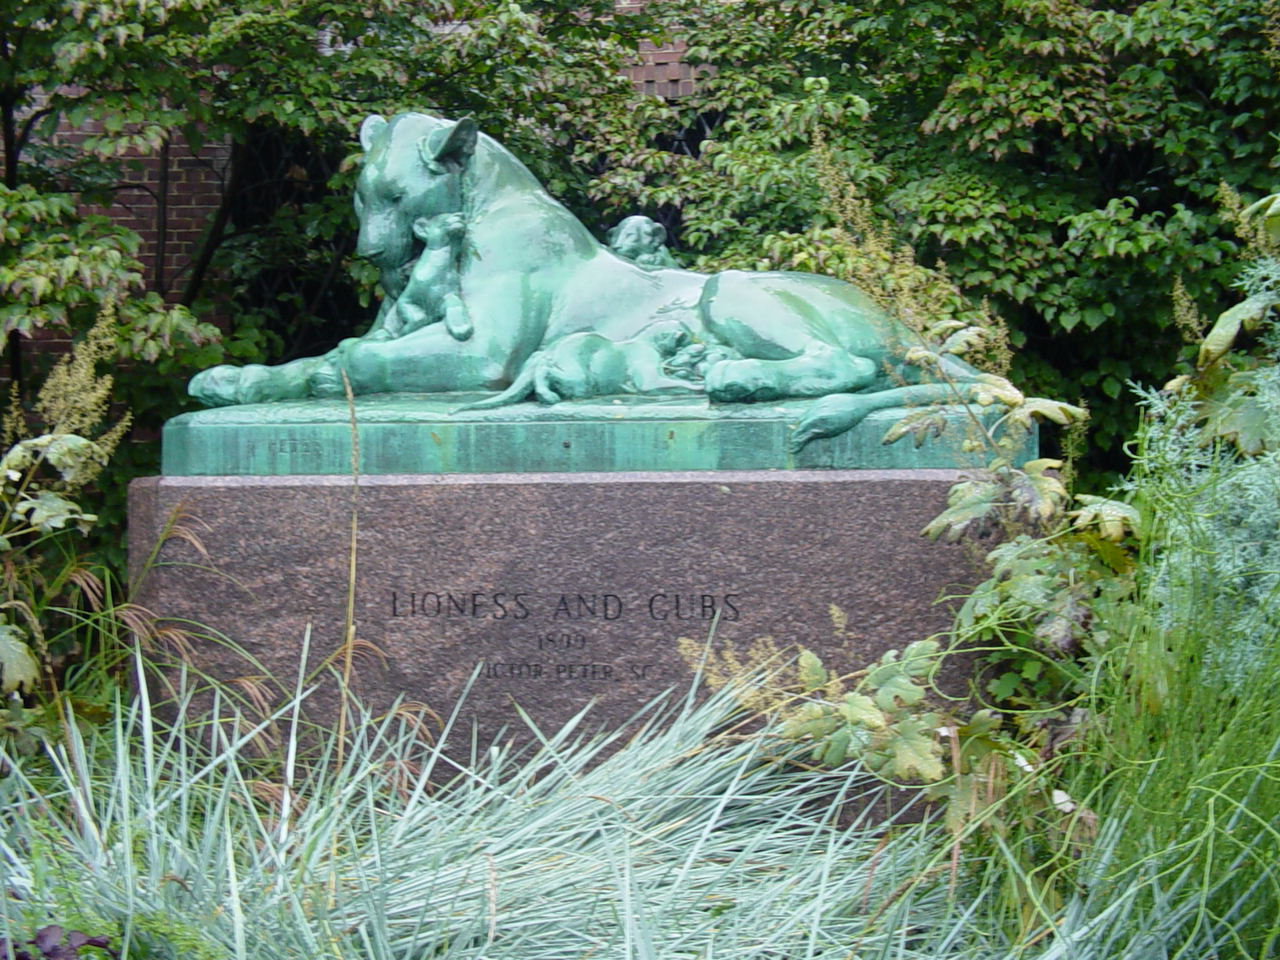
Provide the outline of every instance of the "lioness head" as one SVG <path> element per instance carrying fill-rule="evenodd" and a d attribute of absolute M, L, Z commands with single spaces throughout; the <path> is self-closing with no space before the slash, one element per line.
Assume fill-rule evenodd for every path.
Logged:
<path fill-rule="evenodd" d="M 417 220 L 462 210 L 462 182 L 465 168 L 475 150 L 478 129 L 470 118 L 454 122 L 410 112 L 388 120 L 376 114 L 365 119 L 360 131 L 360 141 L 365 153 L 365 163 L 356 183 L 355 206 L 359 227 L 357 255 L 367 258 L 381 269 L 383 285 L 389 296 L 397 296 L 403 288 L 409 272 L 423 246 L 413 230 Z"/>

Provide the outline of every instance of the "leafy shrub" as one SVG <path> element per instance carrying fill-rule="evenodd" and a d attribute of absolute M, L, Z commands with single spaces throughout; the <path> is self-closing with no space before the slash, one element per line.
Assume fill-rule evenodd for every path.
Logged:
<path fill-rule="evenodd" d="M 819 133 L 837 164 L 929 266 L 941 260 L 955 284 L 976 302 L 986 299 L 1009 321 L 1018 384 L 1090 407 L 1093 427 L 1083 465 L 1091 476 L 1126 469 L 1121 447 L 1137 423 L 1124 383 L 1163 378 L 1182 346 L 1167 294 L 1180 271 L 1191 300 L 1221 310 L 1237 247 L 1217 212 L 1216 187 L 1224 179 L 1252 198 L 1271 185 L 1278 83 L 1270 57 L 1269 5 L 1247 0 L 1209 3 L 988 0 L 961 4 L 924 0 L 744 0 L 728 5 L 672 0 L 660 6 L 672 34 L 686 40 L 698 82 L 692 95 L 618 117 L 580 150 L 602 161 L 594 196 L 619 212 L 641 209 L 660 216 L 680 237 L 680 254 L 689 262 L 826 270 L 840 255 L 831 249 L 831 217 L 811 151 Z M 674 130 L 682 130 L 682 153 L 661 155 Z"/>
<path fill-rule="evenodd" d="M 87 334 L 50 372 L 28 416 L 15 401 L 4 421 L 2 446 L 8 449 L 0 459 L 0 696 L 8 701 L 8 718 L 0 729 L 28 748 L 57 724 L 68 730 L 58 681 L 64 667 L 104 643 L 117 644 L 126 626 L 147 635 L 147 615 L 121 600 L 108 570 L 86 559 L 84 537 L 99 519 L 83 503 L 94 495 L 94 483 L 130 426 L 127 413 L 109 426 L 112 376 L 98 374 L 97 368 L 115 358 L 117 329 L 114 312 L 107 308 Z M 110 661 L 109 655 L 96 659 L 99 668 Z M 37 706 L 25 709 L 22 697 Z"/>

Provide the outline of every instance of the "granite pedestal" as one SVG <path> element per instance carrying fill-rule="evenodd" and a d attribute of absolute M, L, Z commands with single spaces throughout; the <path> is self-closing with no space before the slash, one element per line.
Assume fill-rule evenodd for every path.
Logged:
<path fill-rule="evenodd" d="M 943 508 L 955 469 L 362 475 L 354 500 L 351 476 L 167 476 L 136 481 L 131 492 L 130 551 L 136 562 L 147 555 L 173 511 L 182 511 L 208 556 L 181 539 L 170 539 L 144 582 L 142 602 L 167 617 L 202 622 L 239 642 L 276 676 L 291 684 L 308 624 L 316 660 L 341 644 L 347 592 L 350 518 L 355 503 L 358 547 L 355 610 L 358 636 L 380 648 L 386 660 L 361 662 L 356 688 L 377 705 L 403 695 L 447 715 L 470 682 L 464 717 L 478 721 L 483 739 L 517 720 L 510 704 L 517 702 L 543 727 L 554 728 L 594 700 L 596 724 L 617 724 L 666 688 L 687 689 L 693 673 L 676 650 L 680 637 L 704 640 L 718 615 L 717 639 L 743 645 L 763 636 L 811 647 L 834 667 L 848 669 L 948 626 L 948 613 L 935 602 L 945 587 L 975 579 L 963 551 L 921 539 L 920 529 Z M 226 678 L 254 671 L 215 645 L 200 645 L 201 665 Z M 833 604 L 848 618 L 843 634 L 832 625 Z"/>

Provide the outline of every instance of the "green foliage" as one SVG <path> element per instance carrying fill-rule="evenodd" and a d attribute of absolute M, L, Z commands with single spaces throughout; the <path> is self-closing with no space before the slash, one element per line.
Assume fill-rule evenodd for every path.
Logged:
<path fill-rule="evenodd" d="M 368 315 L 369 278 L 353 290 L 345 276 L 351 257 L 354 132 L 367 114 L 417 109 L 476 118 L 483 128 L 497 131 L 557 193 L 574 195 L 586 178 L 567 161 L 577 125 L 590 127 L 599 113 L 618 109 L 635 94 L 619 70 L 649 21 L 645 14 L 604 16 L 612 7 L 600 0 L 588 4 L 548 3 L 527 6 L 485 1 L 368 4 L 317 0 L 283 6 L 266 2 L 228 6 L 193 1 L 185 5 L 187 21 L 172 20 L 163 35 L 152 38 L 154 49 L 182 71 L 164 91 L 164 102 L 172 106 L 173 125 L 189 144 L 226 137 L 232 144 L 224 202 L 181 293 L 188 305 L 230 289 L 238 308 L 257 311 L 280 342 L 268 345 L 268 356 L 296 355 L 307 327 L 320 324 L 331 339 L 350 334 Z M 92 108 L 118 110 L 117 102 L 106 98 Z M 121 129 L 142 119 L 130 112 Z"/>
<path fill-rule="evenodd" d="M 1204 422 L 1201 408 L 1188 396 L 1145 395 L 1146 424 L 1136 455 L 1135 475 L 1128 482 L 1127 491 L 1149 517 L 1159 551 L 1152 550 L 1143 567 L 1145 589 L 1159 609 L 1153 611 L 1154 626 L 1172 639 L 1214 624 L 1214 643 L 1201 654 L 1206 677 L 1229 689 L 1239 687 L 1266 659 L 1280 629 L 1280 551 L 1276 534 L 1280 529 L 1280 477 L 1275 450 L 1245 456 L 1214 436 L 1219 425 L 1211 418 Z M 1271 412 L 1268 434 L 1273 439 L 1280 424 L 1280 380 L 1273 359 L 1257 396 Z"/>
<path fill-rule="evenodd" d="M 150 363 L 183 345 L 208 343 L 217 333 L 211 325 L 197 322 L 186 308 L 166 306 L 155 292 L 136 295 L 143 279 L 143 266 L 134 258 L 139 244 L 138 235 L 99 216 L 78 214 L 72 195 L 40 192 L 28 183 L 13 189 L 0 187 L 0 335 L 15 332 L 25 336 L 44 329 L 65 333 L 86 329 L 105 306 L 116 307 L 118 356 Z"/>
<path fill-rule="evenodd" d="M 116 703 L 108 726 L 65 745 L 65 761 L 48 770 L 35 758 L 4 756 L 14 771 L 0 782 L 0 828 L 7 839 L 6 885 L 14 894 L 0 899 L 0 936 L 16 940 L 48 917 L 108 935 L 126 958 L 362 957 L 371 960 L 431 956 L 504 960 L 555 960 L 590 952 L 605 956 L 698 956 L 740 945 L 757 954 L 836 960 L 856 942 L 878 949 L 895 941 L 904 886 L 925 879 L 918 906 L 940 920 L 950 913 L 919 833 L 886 839 L 878 822 L 836 823 L 845 802 L 860 809 L 882 802 L 885 790 L 850 772 L 817 777 L 796 768 L 761 762 L 760 742 L 715 733 L 733 713 L 730 694 L 686 710 L 661 710 L 663 722 L 636 733 L 589 738 L 573 728 L 539 732 L 540 745 L 522 755 L 497 747 L 472 761 L 469 775 L 454 776 L 454 761 L 395 713 L 375 721 L 362 709 L 341 748 L 332 732 L 302 728 L 292 702 L 268 719 L 177 706 L 177 728 L 141 692 L 133 704 Z M 273 725 L 287 742 L 266 766 L 256 749 Z"/>
<path fill-rule="evenodd" d="M 1267 58 L 1266 13 L 1256 0 L 1192 4 L 1154 0 L 1125 6 L 1069 0 L 994 0 L 958 5 L 928 0 L 849 2 L 791 0 L 704 4 L 691 0 L 661 5 L 673 33 L 689 39 L 689 62 L 705 66 L 693 97 L 633 114 L 600 131 L 594 146 L 605 165 L 593 194 L 618 212 L 639 207 L 681 228 L 679 253 L 695 264 L 827 269 L 833 259 L 830 209 L 807 157 L 818 140 L 859 191 L 895 222 L 899 237 L 915 245 L 923 264 L 941 260 L 957 285 L 977 302 L 985 298 L 1009 320 L 1017 381 L 1046 396 L 1083 397 L 1094 414 L 1090 470 L 1123 468 L 1119 447 L 1135 423 L 1123 386 L 1129 380 L 1154 381 L 1168 370 L 1182 346 L 1167 303 L 1170 286 L 1181 273 L 1192 301 L 1220 304 L 1235 244 L 1219 218 L 1213 197 L 1222 179 L 1257 197 L 1270 183 L 1279 85 Z M 685 130 L 693 155 L 656 156 L 673 129 Z"/>
<path fill-rule="evenodd" d="M 1277 627 L 1274 621 L 1278 586 L 1271 572 L 1280 560 L 1270 549 L 1277 527 L 1274 453 L 1280 428 L 1280 386 L 1272 311 L 1279 272 L 1264 233 L 1267 200 L 1253 206 L 1265 219 L 1254 223 L 1230 191 L 1223 191 L 1227 219 L 1234 220 L 1251 253 L 1238 278 L 1246 300 L 1224 311 L 1210 328 L 1196 316 L 1183 316 L 1188 331 L 1202 331 L 1195 364 L 1160 391 L 1139 393 L 1145 419 L 1137 438 L 1133 473 L 1112 498 L 1078 494 L 1073 510 L 1059 484 L 1028 532 L 1019 533 L 987 554 L 992 576 L 965 598 L 956 624 L 967 638 L 990 646 L 984 692 L 1003 705 L 1034 715 L 1057 715 L 1089 693 L 1089 666 L 1156 611 L 1169 637 L 1183 633 L 1183 622 L 1213 610 L 1218 642 L 1205 660 L 1221 664 L 1222 676 L 1237 683 Z M 1010 508 L 992 483 L 971 479 L 954 488 L 949 509 L 930 525 L 929 532 L 954 538 L 984 529 L 992 513 Z"/>
<path fill-rule="evenodd" d="M 1179 943 L 1208 932 L 1230 940 L 1222 955 L 1263 956 L 1273 952 L 1280 933 L 1275 921 L 1280 895 L 1272 864 L 1278 853 L 1274 783 L 1280 732 L 1274 708 L 1273 680 L 1278 666 L 1276 550 L 1280 498 L 1274 454 L 1245 455 L 1219 438 L 1206 440 L 1214 428 L 1201 418 L 1192 387 L 1180 394 L 1145 393 L 1143 425 L 1133 443 L 1134 467 L 1119 492 L 1128 508 L 1120 521 L 1132 562 L 1122 599 L 1101 590 L 1086 600 L 1088 614 L 1075 658 L 1082 676 L 1072 692 L 1083 719 L 1075 733 L 1079 749 L 1063 757 L 1059 776 L 1068 791 L 1109 812 L 1109 839 L 1101 848 L 1112 890 L 1133 890 L 1134 909 L 1164 918 Z M 1167 876 L 1170 889 L 1143 890 L 1137 876 Z M 1078 561 L 1074 571 L 1086 580 L 1090 566 Z M 1172 911 L 1168 907 L 1189 895 L 1192 901 Z"/>
<path fill-rule="evenodd" d="M 115 357 L 117 338 L 113 311 L 107 309 L 81 342 L 53 368 L 35 401 L 31 422 L 16 403 L 5 419 L 3 445 L 9 449 L 0 459 L 0 695 L 7 703 L 0 734 L 15 750 L 30 751 L 60 725 L 65 736 L 70 730 L 59 681 L 69 658 L 85 651 L 108 634 L 107 623 L 130 618 L 133 609 L 115 602 L 110 590 L 110 574 L 82 558 L 83 538 L 99 518 L 81 504 L 129 426 L 128 416 L 105 428 L 112 392 L 112 377 L 98 375 L 96 368 Z M 130 627 L 144 629 L 148 618 L 135 615 Z"/>
<path fill-rule="evenodd" d="M 957 640 L 982 656 L 979 694 L 1013 718 L 1018 742 L 1034 751 L 1041 790 L 1011 789 L 997 814 L 978 806 L 973 825 L 997 827 L 964 833 L 968 856 L 990 852 L 1001 860 L 1004 922 L 1022 938 L 1055 934 L 1065 950 L 1064 920 L 1088 915 L 1105 924 L 1111 896 L 1163 928 L 1162 942 L 1188 944 L 1205 935 L 1231 944 L 1230 955 L 1263 956 L 1275 948 L 1280 887 L 1271 875 L 1277 840 L 1269 785 L 1276 775 L 1279 735 L 1270 688 L 1278 654 L 1280 491 L 1272 440 L 1280 420 L 1280 379 L 1270 306 L 1229 311 L 1211 328 L 1185 310 L 1180 321 L 1187 330 L 1206 330 L 1197 366 L 1160 391 L 1140 391 L 1143 420 L 1132 444 L 1133 468 L 1111 497 L 1060 497 L 1031 533 L 1011 537 L 987 554 L 992 576 L 965 598 L 957 619 Z M 1223 429 L 1218 410 L 1236 404 L 1241 394 L 1255 401 L 1256 446 Z M 1266 294 L 1273 271 L 1263 252 L 1243 269 L 1241 284 L 1248 299 Z M 1141 956 L 1130 934 L 1111 927 L 1095 946 L 1098 956 Z M 1242 341 L 1246 320 L 1258 341 Z M 1141 877 L 1169 878 L 1151 887 Z M 1251 373 L 1235 381 L 1223 371 Z"/>
<path fill-rule="evenodd" d="M 193 372 L 224 360 L 266 362 L 321 352 L 371 320 L 375 275 L 352 260 L 355 221 L 349 207 L 355 172 L 355 131 L 366 114 L 414 109 L 473 116 L 523 157 L 539 177 L 580 212 L 589 172 L 573 163 L 575 143 L 638 98 L 621 69 L 653 20 L 647 13 L 617 14 L 606 0 L 517 4 L 487 0 L 367 3 L 313 0 L 224 4 L 198 0 L 37 1 L 22 4 L 0 42 L 0 126 L 6 163 L 0 205 L 0 313 L 5 329 L 26 333 L 41 327 L 81 333 L 91 325 L 101 304 L 119 301 L 120 356 L 141 361 L 117 382 L 117 401 L 132 410 L 145 435 L 189 404 L 184 384 Z M 209 142 L 228 146 L 223 200 L 190 262 L 172 268 L 138 263 L 138 236 L 103 217 L 76 212 L 85 203 L 109 206 L 122 191 L 139 187 L 135 158 L 151 157 L 166 165 Z M 107 527 L 123 523 L 127 480 L 158 465 L 156 443 L 138 441 L 116 459 L 99 513 Z M 231 316 L 220 343 L 202 316 Z M 123 555 L 116 537 L 101 546 L 117 566 Z"/>
<path fill-rule="evenodd" d="M 926 690 L 915 681 L 929 674 L 937 658 L 938 643 L 929 640 L 915 642 L 900 652 L 888 650 L 854 690 L 845 692 L 839 677 L 829 675 L 812 652 L 802 651 L 797 668 L 803 684 L 800 696 L 807 701 L 786 713 L 778 734 L 785 739 L 812 744 L 812 761 L 834 768 L 856 757 L 871 771 L 887 779 L 936 781 L 943 775 L 937 731 L 941 717 L 922 705 Z"/>
<path fill-rule="evenodd" d="M 1245 246 L 1245 259 L 1234 285 L 1242 290 L 1245 299 L 1221 313 L 1201 338 L 1193 365 L 1183 364 L 1185 372 L 1165 385 L 1165 392 L 1178 394 L 1193 405 L 1200 443 L 1211 444 L 1224 440 L 1242 454 L 1252 456 L 1280 449 L 1274 385 L 1277 336 L 1273 328 L 1274 308 L 1280 301 L 1280 252 L 1274 239 L 1276 195 L 1271 195 L 1242 211 L 1238 196 L 1224 185 L 1220 191 L 1226 217 L 1232 221 Z M 1199 331 L 1206 325 L 1197 317 L 1193 325 Z"/>

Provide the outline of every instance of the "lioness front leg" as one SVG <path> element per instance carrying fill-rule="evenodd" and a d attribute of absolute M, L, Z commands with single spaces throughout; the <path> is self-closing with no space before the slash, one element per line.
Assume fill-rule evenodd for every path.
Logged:
<path fill-rule="evenodd" d="M 219 365 L 198 373 L 188 384 L 188 393 L 211 407 L 282 400 L 303 399 L 311 395 L 310 385 L 313 371 L 326 360 L 322 357 L 302 359 L 278 366 L 251 364 L 243 366 Z"/>

